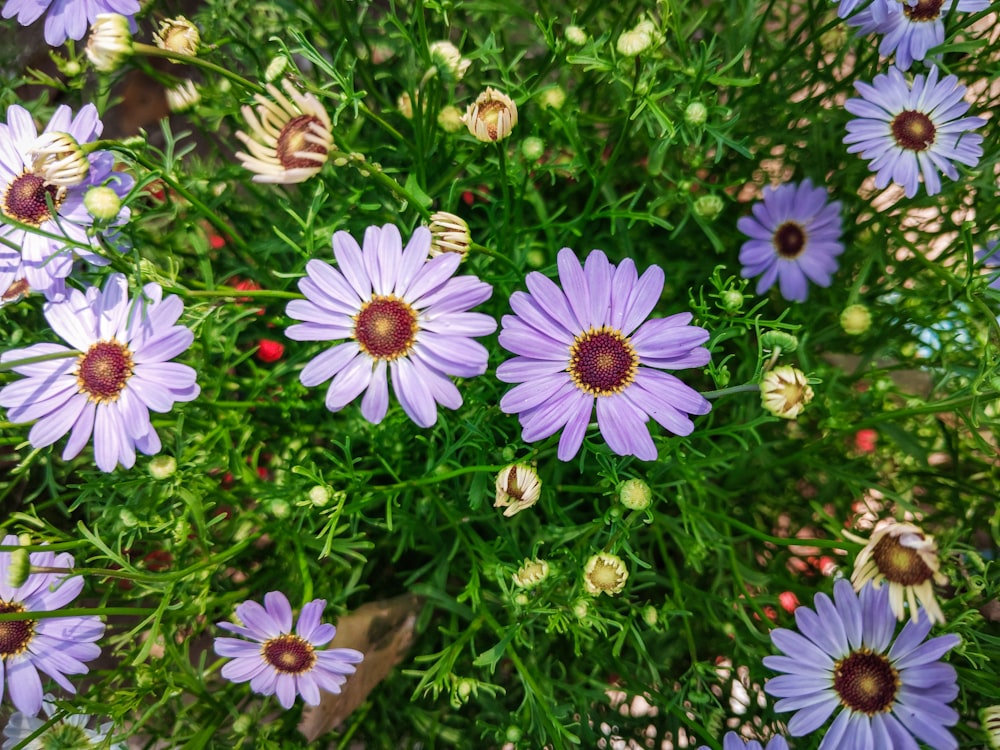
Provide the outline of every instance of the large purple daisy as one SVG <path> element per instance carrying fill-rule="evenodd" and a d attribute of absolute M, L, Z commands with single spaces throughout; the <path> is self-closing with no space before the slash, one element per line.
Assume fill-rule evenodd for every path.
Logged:
<path fill-rule="evenodd" d="M 916 75 L 911 86 L 899 70 L 893 66 L 886 75 L 876 75 L 872 84 L 856 81 L 854 85 L 863 98 L 848 99 L 844 107 L 857 118 L 846 123 L 848 134 L 844 139 L 850 153 L 857 153 L 870 162 L 869 169 L 876 172 L 875 183 L 880 190 L 892 181 L 904 187 L 907 198 L 917 195 L 921 176 L 929 196 L 941 191 L 939 172 L 954 180 L 959 176 L 953 161 L 975 167 L 983 153 L 981 135 L 969 132 L 985 124 L 987 120 L 977 117 L 964 117 L 970 106 L 963 98 L 967 90 L 954 75 L 939 81 L 939 69 L 932 66 L 927 76 Z"/>
<path fill-rule="evenodd" d="M 290 326 L 285 334 L 293 340 L 345 340 L 312 359 L 299 376 L 305 386 L 315 386 L 333 379 L 326 393 L 326 407 L 337 412 L 364 392 L 360 410 L 367 421 L 377 424 L 386 416 L 388 405 L 388 374 L 405 413 L 422 428 L 436 423 L 438 403 L 453 410 L 462 404 L 462 395 L 448 376 L 471 377 L 486 372 L 488 351 L 471 337 L 488 335 L 496 329 L 496 321 L 487 315 L 467 311 L 491 297 L 492 287 L 474 276 L 452 277 L 462 259 L 459 254 L 447 253 L 428 260 L 432 234 L 424 227 L 417 227 L 404 250 L 400 232 L 393 224 L 366 229 L 363 250 L 348 232 L 334 233 L 333 248 L 339 269 L 318 260 L 309 261 L 299 287 L 307 299 L 289 302 L 286 314 L 302 323 Z"/>
<path fill-rule="evenodd" d="M 62 458 L 70 459 L 78 455 L 93 433 L 95 461 L 100 469 L 110 473 L 119 463 L 127 469 L 134 465 L 137 450 L 149 456 L 161 450 L 160 440 L 150 421 L 149 411 L 168 412 L 176 401 L 190 401 L 200 393 L 192 367 L 168 361 L 188 348 L 194 339 L 191 330 L 175 324 L 184 307 L 176 295 L 163 299 L 160 285 L 148 283 L 134 300 L 129 299 L 127 282 L 123 274 L 111 274 L 101 292 L 92 286 L 85 294 L 73 289 L 65 302 L 47 302 L 43 310 L 50 325 L 71 347 L 44 343 L 0 354 L 0 364 L 50 355 L 51 359 L 13 367 L 14 372 L 27 376 L 0 389 L 0 405 L 8 409 L 8 420 L 18 423 L 36 420 L 28 436 L 33 448 L 46 447 L 70 432 Z"/>
<path fill-rule="evenodd" d="M 615 453 L 653 461 L 658 453 L 645 423 L 651 418 L 676 435 L 689 435 L 695 427 L 687 414 L 706 414 L 712 409 L 708 401 L 690 387 L 660 369 L 705 366 L 711 357 L 703 345 L 710 336 L 705 329 L 690 325 L 690 312 L 646 321 L 661 295 L 664 281 L 663 269 L 652 265 L 640 278 L 630 258 L 615 267 L 599 249 L 591 252 L 583 268 L 572 249 L 564 248 L 557 254 L 561 288 L 538 271 L 527 274 L 528 293 L 515 292 L 509 300 L 515 315 L 503 317 L 499 343 L 517 356 L 499 365 L 496 376 L 504 382 L 517 384 L 499 402 L 504 413 L 518 413 L 524 441 L 535 442 L 562 429 L 557 456 L 567 462 L 578 453 L 595 407 L 601 434 Z"/>
<path fill-rule="evenodd" d="M 31 25 L 44 13 L 48 11 L 44 27 L 45 39 L 50 46 L 59 46 L 68 39 L 81 40 L 98 15 L 104 13 L 116 13 L 131 17 L 141 9 L 138 0 L 7 0 L 2 11 L 3 18 L 13 18 L 16 14 L 18 23 L 23 26 Z"/>
<path fill-rule="evenodd" d="M 236 615 L 243 625 L 221 622 L 216 625 L 249 640 L 225 637 L 215 637 L 214 647 L 217 654 L 234 659 L 223 666 L 221 675 L 235 683 L 250 682 L 252 691 L 264 695 L 276 695 L 283 708 L 290 708 L 299 694 L 308 705 L 320 704 L 320 689 L 339 695 L 342 686 L 356 670 L 354 665 L 363 661 L 364 655 L 355 649 L 341 648 L 317 650 L 335 638 L 336 627 L 320 622 L 327 601 L 320 598 L 303 605 L 293 634 L 293 613 L 287 597 L 281 592 L 273 591 L 264 596 L 264 607 L 253 601 L 245 601 L 236 608 Z"/>
<path fill-rule="evenodd" d="M 800 184 L 790 183 L 764 189 L 763 200 L 752 205 L 753 216 L 740 217 L 737 224 L 739 230 L 751 238 L 742 245 L 739 257 L 744 279 L 760 275 L 756 289 L 759 295 L 770 289 L 777 279 L 782 297 L 788 300 L 801 302 L 807 299 L 809 282 L 825 287 L 830 286 L 832 275 L 838 268 L 836 257 L 845 250 L 841 241 L 841 203 L 837 201 L 828 202 L 826 189 L 814 187 L 808 178 Z"/>
<path fill-rule="evenodd" d="M 52 573 L 31 573 L 21 586 L 11 586 L 12 552 L 4 551 L 0 553 L 0 613 L 24 613 L 25 619 L 0 622 L 0 699 L 3 694 L 5 681 L 12 702 L 17 710 L 28 716 L 36 716 L 43 705 L 43 690 L 39 671 L 44 673 L 69 692 L 75 693 L 75 687 L 64 675 L 86 674 L 88 669 L 84 662 L 94 660 L 100 653 L 100 648 L 94 643 L 104 635 L 105 626 L 98 616 L 82 616 L 31 618 L 31 613 L 55 611 L 69 605 L 81 592 L 84 584 L 83 577 Z M 30 566 L 40 568 L 73 568 L 75 560 L 70 553 L 42 552 L 29 553 Z M 17 536 L 7 535 L 1 543 L 5 546 L 20 547 Z"/>
<path fill-rule="evenodd" d="M 955 750 L 959 744 L 946 728 L 957 723 L 958 713 L 948 705 L 958 694 L 956 669 L 938 660 L 961 641 L 957 635 L 946 635 L 926 640 L 933 621 L 925 614 L 908 622 L 894 639 L 897 621 L 890 605 L 888 587 L 875 588 L 869 583 L 857 595 L 846 578 L 835 582 L 833 599 L 821 593 L 814 598 L 815 610 L 800 605 L 794 613 L 800 633 L 781 628 L 771 631 L 772 642 L 786 655 L 764 657 L 764 665 L 783 674 L 766 682 L 765 692 L 780 698 L 774 710 L 796 712 L 787 723 L 791 736 L 804 736 L 816 730 L 838 711 L 818 750 L 855 750 L 866 747 L 881 750 L 916 750 L 915 737 L 935 750 Z"/>
<path fill-rule="evenodd" d="M 100 234 L 91 230 L 94 221 L 84 204 L 84 197 L 90 188 L 100 185 L 110 187 L 123 200 L 135 182 L 131 176 L 113 170 L 114 158 L 110 152 L 98 151 L 87 156 L 89 170 L 82 182 L 68 186 L 52 184 L 36 171 L 33 149 L 39 134 L 29 112 L 16 104 L 7 109 L 7 123 L 0 123 L 0 238 L 0 288 L 0 294 L 19 279 L 26 279 L 31 289 L 44 293 L 49 298 L 60 298 L 65 292 L 64 279 L 71 273 L 74 254 L 94 265 L 106 265 L 109 261 L 89 248 L 100 248 Z M 70 108 L 64 105 L 57 108 L 43 133 L 68 133 L 80 146 L 95 140 L 104 129 L 94 105 L 88 104 L 73 118 Z M 124 206 L 109 225 L 121 224 L 128 220 L 130 213 Z M 35 228 L 46 234 L 36 233 L 2 221 L 7 217 Z M 71 245 L 47 235 L 67 238 Z"/>
<path fill-rule="evenodd" d="M 723 745 L 723 750 L 789 750 L 787 740 L 781 736 L 774 736 L 764 747 L 758 740 L 745 740 L 735 732 L 730 731 L 724 736 Z M 697 750 L 710 750 L 708 747 L 703 745 Z"/>

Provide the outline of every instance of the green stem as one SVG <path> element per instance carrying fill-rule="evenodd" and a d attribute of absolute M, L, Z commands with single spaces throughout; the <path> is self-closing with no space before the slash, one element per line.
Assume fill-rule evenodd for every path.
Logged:
<path fill-rule="evenodd" d="M 183 296 L 198 298 L 239 298 L 286 299 L 305 299 L 301 293 L 277 290 L 241 290 L 225 287 L 213 290 L 189 290 L 182 287 L 169 287 L 168 290 Z"/>
<path fill-rule="evenodd" d="M 760 385 L 752 383 L 736 386 L 732 386 L 719 390 L 704 392 L 701 395 L 708 399 L 712 399 L 739 393 L 760 391 Z"/>
<path fill-rule="evenodd" d="M 96 616 L 110 616 L 114 615 L 129 616 L 133 615 L 140 616 L 148 615 L 156 610 L 149 608 L 108 607 L 99 609 L 85 608 L 67 608 L 49 611 L 4 612 L 0 614 L 0 622 L 12 622 L 28 620 L 51 619 L 69 617 Z"/>
<path fill-rule="evenodd" d="M 172 61 L 191 65 L 216 74 L 228 79 L 255 93 L 265 93 L 265 88 L 259 84 L 249 80 L 226 68 L 211 62 L 201 57 L 181 54 L 154 46 L 141 43 L 133 43 L 133 53 L 153 57 L 164 58 Z"/>
<path fill-rule="evenodd" d="M 80 356 L 80 352 L 74 351 L 65 351 L 36 356 L 0 363 L 0 372 L 4 372 L 12 370 L 17 367 L 55 360 L 75 358 Z"/>
<path fill-rule="evenodd" d="M 501 261 L 520 274 L 522 269 L 510 258 L 504 254 L 473 242 L 469 247 L 470 251 L 479 253 Z"/>
<path fill-rule="evenodd" d="M 483 465 L 460 468 L 452 471 L 389 485 L 377 485 L 369 487 L 370 490 L 379 492 L 399 490 L 414 487 L 434 484 L 467 474 L 481 472 L 487 472 L 494 473 L 500 471 L 505 465 Z"/>

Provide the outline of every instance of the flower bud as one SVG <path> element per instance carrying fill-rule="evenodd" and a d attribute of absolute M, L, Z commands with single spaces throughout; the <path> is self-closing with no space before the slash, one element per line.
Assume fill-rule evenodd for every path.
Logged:
<path fill-rule="evenodd" d="M 271 60 L 265 70 L 264 75 L 264 79 L 266 83 L 272 83 L 276 80 L 281 77 L 287 67 L 289 61 L 286 55 L 278 55 Z"/>
<path fill-rule="evenodd" d="M 25 584 L 31 572 L 30 556 L 28 550 L 22 547 L 10 552 L 8 567 L 7 584 L 12 588 L 19 588 Z"/>
<path fill-rule="evenodd" d="M 261 362 L 268 363 L 273 363 L 281 359 L 284 353 L 284 345 L 280 342 L 268 339 L 261 339 L 258 343 L 257 357 Z"/>
<path fill-rule="evenodd" d="M 526 160 L 533 162 L 537 161 L 543 156 L 545 149 L 545 144 L 543 140 L 535 136 L 531 136 L 524 139 L 521 148 L 522 154 Z"/>
<path fill-rule="evenodd" d="M 174 457 L 166 455 L 153 457 L 150 462 L 148 468 L 150 475 L 155 479 L 160 480 L 164 480 L 170 477 L 176 472 L 177 464 Z"/>
<path fill-rule="evenodd" d="M 514 464 L 504 468 L 498 473 L 495 484 L 496 496 L 494 507 L 505 507 L 504 516 L 509 517 L 535 504 L 540 497 L 541 481 L 537 472 L 533 467 L 523 464 Z"/>
<path fill-rule="evenodd" d="M 315 485 L 309 490 L 308 495 L 310 502 L 316 507 L 325 507 L 331 498 L 330 490 L 326 487 L 321 485 Z"/>
<path fill-rule="evenodd" d="M 775 330 L 770 330 L 763 333 L 760 337 L 761 346 L 766 350 L 773 351 L 779 348 L 784 352 L 789 353 L 793 352 L 797 349 L 798 343 L 797 337 L 792 334 L 783 331 Z"/>
<path fill-rule="evenodd" d="M 518 123 L 518 116 L 516 104 L 508 96 L 491 88 L 487 88 L 468 109 L 464 117 L 464 121 L 471 134 L 482 142 L 496 142 L 509 136 L 513 128 Z"/>
<path fill-rule="evenodd" d="M 471 61 L 463 58 L 457 47 L 449 41 L 444 40 L 432 43 L 429 47 L 430 56 L 434 64 L 445 77 L 455 81 L 461 81 L 471 65 Z"/>
<path fill-rule="evenodd" d="M 778 366 L 766 373 L 760 385 L 762 404 L 765 409 L 775 416 L 787 419 L 795 419 L 815 396 L 803 372 L 791 366 Z"/>
<path fill-rule="evenodd" d="M 658 610 L 652 605 L 648 605 L 642 609 L 642 618 L 646 625 L 653 628 L 658 622 Z"/>
<path fill-rule="evenodd" d="M 505 731 L 505 738 L 507 742 L 515 744 L 520 741 L 523 735 L 521 728 L 515 725 L 509 725 Z"/>
<path fill-rule="evenodd" d="M 62 132 L 49 132 L 39 135 L 29 148 L 29 156 L 32 160 L 32 172 L 45 180 L 49 184 L 67 187 L 81 184 L 87 177 L 90 165 L 87 157 L 80 145 L 72 135 Z"/>
<path fill-rule="evenodd" d="M 561 109 L 566 100 L 567 95 L 564 89 L 557 85 L 545 89 L 539 93 L 538 98 L 539 105 L 544 109 Z"/>
<path fill-rule="evenodd" d="M 192 80 L 188 79 L 175 86 L 166 88 L 165 93 L 168 109 L 172 112 L 177 113 L 181 113 L 189 111 L 199 104 L 201 100 L 201 94 Z"/>
<path fill-rule="evenodd" d="M 439 211 L 431 215 L 429 228 L 432 236 L 429 254 L 431 258 L 446 252 L 452 252 L 460 254 L 464 260 L 472 241 L 467 223 L 457 215 L 447 212 Z"/>
<path fill-rule="evenodd" d="M 867 306 L 860 304 L 853 304 L 846 307 L 842 312 L 840 316 L 840 323 L 843 330 L 849 335 L 855 336 L 863 334 L 868 331 L 872 322 L 871 312 Z"/>
<path fill-rule="evenodd" d="M 694 101 L 687 105 L 684 114 L 684 119 L 687 124 L 693 127 L 700 127 L 704 125 L 707 120 L 707 116 L 708 112 L 706 107 L 702 102 Z"/>
<path fill-rule="evenodd" d="M 460 109 L 452 105 L 448 105 L 440 109 L 437 118 L 437 123 L 445 132 L 452 133 L 460 131 L 464 125 L 464 118 Z"/>
<path fill-rule="evenodd" d="M 513 575 L 512 579 L 515 586 L 522 589 L 529 589 L 535 587 L 545 580 L 549 573 L 550 569 L 549 565 L 546 560 L 537 559 L 531 560 L 525 559 L 523 564 Z"/>
<path fill-rule="evenodd" d="M 127 528 L 134 528 L 138 526 L 140 522 L 138 518 L 134 512 L 127 508 L 121 508 L 118 514 L 120 523 Z"/>
<path fill-rule="evenodd" d="M 721 293 L 719 305 L 724 311 L 731 314 L 735 314 L 741 311 L 744 303 L 744 297 L 743 293 L 735 289 L 727 289 Z"/>
<path fill-rule="evenodd" d="M 646 51 L 658 40 L 658 33 L 655 26 L 646 18 L 634 28 L 622 33 L 618 38 L 616 47 L 620 54 L 627 57 L 634 57 Z"/>
<path fill-rule="evenodd" d="M 1000 750 L 1000 705 L 995 705 L 983 709 L 980 713 L 980 717 L 983 727 L 987 734 L 989 746 L 992 750 Z"/>
<path fill-rule="evenodd" d="M 619 556 L 604 552 L 591 556 L 585 565 L 583 576 L 583 583 L 585 591 L 593 596 L 598 596 L 603 593 L 612 596 L 622 591 L 629 576 L 628 570 L 623 560 Z"/>
<path fill-rule="evenodd" d="M 121 200 L 118 195 L 111 187 L 103 186 L 96 186 L 89 189 L 84 196 L 84 205 L 92 217 L 99 221 L 112 221 L 118 216 L 121 209 Z"/>
<path fill-rule="evenodd" d="M 129 19 L 123 15 L 115 13 L 102 13 L 97 15 L 92 25 L 86 48 L 86 54 L 94 68 L 101 72 L 108 73 L 113 72 L 119 68 L 125 60 L 133 54 L 133 45 L 130 28 Z"/>
<path fill-rule="evenodd" d="M 179 54 L 189 56 L 196 56 L 200 42 L 200 33 L 195 25 L 185 17 L 179 15 L 177 18 L 164 20 L 161 24 L 159 29 L 154 35 L 154 41 L 157 47 Z M 171 60 L 175 63 L 179 62 Z"/>
<path fill-rule="evenodd" d="M 576 46 L 582 46 L 587 43 L 588 37 L 584 29 L 576 25 L 569 25 L 564 31 L 564 36 L 567 42 Z"/>
<path fill-rule="evenodd" d="M 694 203 L 694 212 L 700 217 L 709 221 L 712 221 L 717 218 L 724 208 L 724 203 L 721 197 L 713 194 L 700 196 Z"/>
<path fill-rule="evenodd" d="M 648 484 L 642 480 L 637 478 L 633 478 L 625 481 L 619 488 L 619 502 L 625 507 L 631 510 L 644 510 L 650 507 L 652 500 L 652 493 Z"/>
<path fill-rule="evenodd" d="M 403 117 L 409 120 L 413 119 L 413 107 L 412 98 L 408 92 L 403 92 L 397 99 L 397 109 Z"/>

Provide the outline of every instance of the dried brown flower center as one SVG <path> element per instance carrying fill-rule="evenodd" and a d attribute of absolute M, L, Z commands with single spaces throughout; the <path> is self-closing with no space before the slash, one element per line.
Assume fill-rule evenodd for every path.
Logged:
<path fill-rule="evenodd" d="M 9 287 L 4 292 L 0 293 L 0 305 L 16 302 L 28 294 L 30 290 L 29 285 L 26 279 L 18 279 L 11 283 Z"/>
<path fill-rule="evenodd" d="M 80 392 L 88 394 L 90 400 L 98 403 L 117 400 L 126 383 L 133 373 L 133 362 L 131 353 L 127 347 L 117 341 L 113 340 L 96 342 L 78 359 L 77 381 Z"/>
<path fill-rule="evenodd" d="M 22 653 L 33 639 L 35 631 L 35 621 L 29 619 L 0 622 L 0 658 L 4 658 Z M 25 612 L 24 607 L 19 603 L 0 600 L 0 613 L 4 614 Z"/>
<path fill-rule="evenodd" d="M 296 635 L 290 634 L 285 634 L 269 640 L 262 644 L 261 654 L 265 661 L 278 671 L 290 674 L 303 674 L 310 671 L 316 662 L 317 658 L 312 644 Z"/>
<path fill-rule="evenodd" d="M 891 583 L 895 583 L 905 586 L 912 586 L 919 585 L 932 578 L 934 573 L 923 560 L 918 551 L 904 546 L 897 537 L 886 534 L 876 544 L 872 551 L 872 556 L 880 573 Z"/>
<path fill-rule="evenodd" d="M 912 7 L 905 2 L 903 4 L 903 12 L 911 21 L 922 22 L 933 21 L 940 17 L 940 11 L 944 4 L 944 0 L 920 0 Z"/>
<path fill-rule="evenodd" d="M 835 663 L 834 688 L 844 706 L 853 710 L 870 716 L 891 709 L 900 683 L 897 671 L 884 655 L 873 653 L 867 650 L 854 652 Z"/>
<path fill-rule="evenodd" d="M 394 360 L 407 354 L 413 345 L 418 328 L 416 311 L 407 303 L 391 295 L 385 296 L 376 295 L 368 302 L 364 304 L 356 317 L 354 336 L 364 352 L 377 359 Z"/>
<path fill-rule="evenodd" d="M 8 216 L 20 222 L 37 227 L 52 217 L 48 200 L 57 211 L 62 202 L 65 192 L 56 185 L 49 184 L 40 176 L 27 172 L 15 178 L 9 185 L 3 199 L 3 212 Z"/>
<path fill-rule="evenodd" d="M 302 152 L 319 154 L 324 156 L 329 152 L 326 147 L 314 141 L 307 136 L 314 133 L 313 126 L 317 126 L 320 131 L 324 130 L 325 126 L 319 118 L 311 115 L 300 115 L 290 120 L 282 129 L 277 140 L 276 153 L 284 169 L 309 168 L 315 168 L 321 163 L 317 160 L 295 155 Z"/>
<path fill-rule="evenodd" d="M 501 116 L 508 108 L 506 104 L 498 100 L 492 100 L 484 102 L 480 105 L 477 111 L 477 118 L 486 125 L 487 132 L 491 140 L 497 140 L 498 136 L 498 125 Z"/>
<path fill-rule="evenodd" d="M 891 131 L 898 145 L 905 149 L 919 152 L 927 149 L 934 143 L 936 135 L 936 128 L 931 119 L 924 113 L 911 110 L 906 110 L 896 115 L 891 124 Z"/>
<path fill-rule="evenodd" d="M 773 244 L 779 256 L 788 259 L 794 259 L 800 256 L 805 249 L 807 240 L 806 232 L 800 224 L 789 221 L 780 225 L 774 233 Z"/>
<path fill-rule="evenodd" d="M 513 466 L 509 470 L 507 478 L 506 487 L 505 491 L 507 495 L 518 500 L 524 500 L 525 490 L 518 485 L 517 480 L 517 467 Z"/>
<path fill-rule="evenodd" d="M 592 328 L 585 333 L 578 335 L 570 349 L 570 360 L 568 369 L 572 379 L 578 388 L 595 396 L 606 396 L 618 393 L 633 382 L 640 359 L 628 339 L 619 331 L 605 326 L 600 329 Z"/>

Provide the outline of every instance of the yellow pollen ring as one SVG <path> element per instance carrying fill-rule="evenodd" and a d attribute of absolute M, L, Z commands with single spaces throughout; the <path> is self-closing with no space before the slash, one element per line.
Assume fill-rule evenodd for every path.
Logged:
<path fill-rule="evenodd" d="M 606 325 L 599 328 L 592 328 L 576 336 L 570 348 L 567 369 L 575 385 L 581 390 L 596 397 L 618 394 L 634 382 L 639 363 L 639 357 L 627 337 L 619 330 Z"/>

